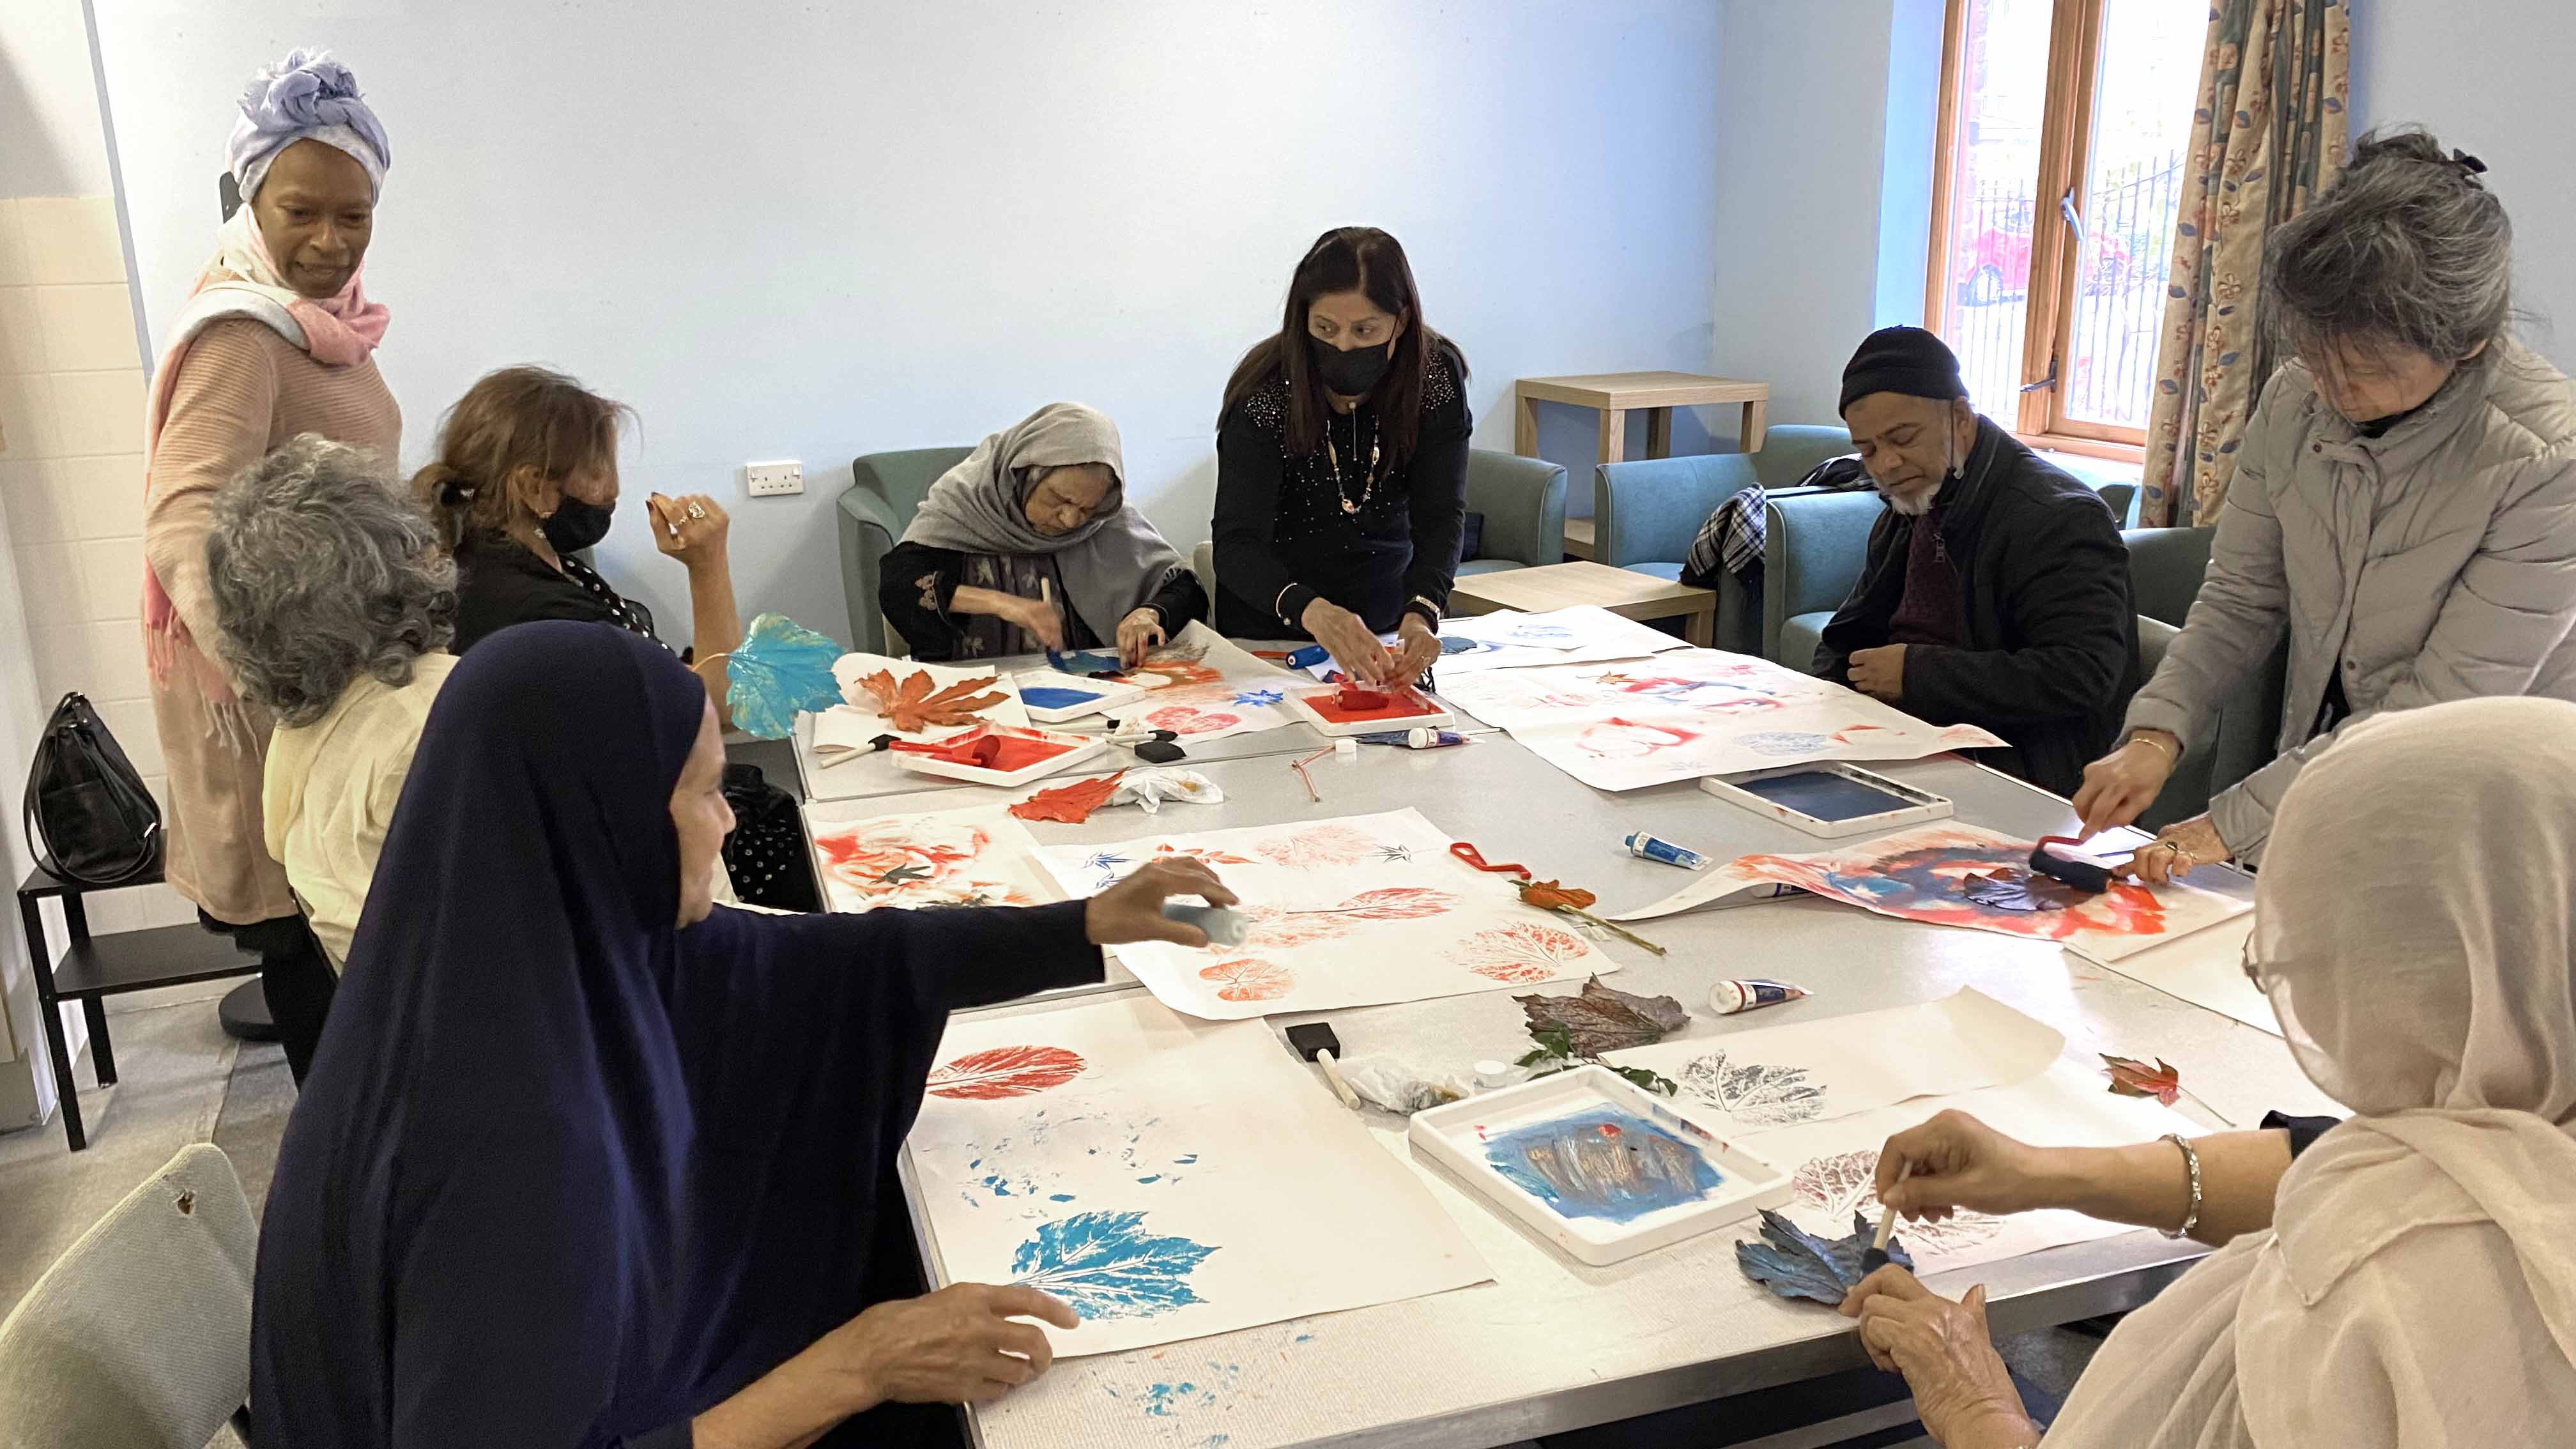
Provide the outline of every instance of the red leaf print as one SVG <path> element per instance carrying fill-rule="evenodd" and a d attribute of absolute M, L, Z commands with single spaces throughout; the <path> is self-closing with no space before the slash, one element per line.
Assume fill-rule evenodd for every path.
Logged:
<path fill-rule="evenodd" d="M 1153 711 L 1144 718 L 1150 728 L 1170 730 L 1183 737 L 1211 733 L 1230 728 L 1240 723 L 1240 717 L 1231 714 L 1203 712 L 1191 706 L 1177 705 Z"/>
<path fill-rule="evenodd" d="M 1057 1047 L 1015 1046 L 990 1049 L 965 1055 L 933 1070 L 928 1079 L 928 1091 L 933 1095 L 952 1099 L 993 1100 L 1029 1095 L 1065 1084 L 1085 1070 L 1085 1060 L 1073 1051 Z"/>
<path fill-rule="evenodd" d="M 1337 912 L 1292 913 L 1275 907 L 1255 907 L 1245 944 L 1255 949 L 1282 949 L 1307 945 L 1319 941 L 1336 939 L 1348 933 L 1350 923 Z"/>
<path fill-rule="evenodd" d="M 1516 922 L 1476 933 L 1450 954 L 1452 959 L 1477 974 L 1497 981 L 1525 983 L 1555 979 L 1582 961 L 1588 952 L 1583 942 L 1573 934 L 1534 922 Z"/>
<path fill-rule="evenodd" d="M 1258 853 L 1279 865 L 1294 868 L 1309 868 L 1360 863 L 1376 855 L 1380 846 L 1374 839 L 1348 826 L 1326 825 L 1260 844 L 1256 848 Z"/>
<path fill-rule="evenodd" d="M 1155 846 L 1155 853 L 1158 858 L 1193 858 L 1209 864 L 1253 865 L 1259 863 L 1251 858 L 1212 848 L 1176 848 L 1168 844 Z"/>
<path fill-rule="evenodd" d="M 1010 813 L 1019 818 L 1031 820 L 1050 820 L 1076 824 L 1085 822 L 1089 815 L 1104 805 L 1116 789 L 1125 772 L 1121 770 L 1106 777 L 1038 791 L 1029 798 L 1010 807 Z"/>
<path fill-rule="evenodd" d="M 1198 973 L 1203 980 L 1222 983 L 1216 994 L 1221 1001 L 1246 1002 L 1273 1000 L 1285 995 L 1294 985 L 1294 974 L 1282 967 L 1256 959 L 1238 959 L 1205 968 Z"/>
<path fill-rule="evenodd" d="M 1300 916 L 1333 915 L 1347 921 L 1385 921 L 1426 918 L 1446 913 L 1457 903 L 1452 893 L 1424 887 L 1399 887 L 1366 891 L 1328 910 L 1291 912 Z"/>

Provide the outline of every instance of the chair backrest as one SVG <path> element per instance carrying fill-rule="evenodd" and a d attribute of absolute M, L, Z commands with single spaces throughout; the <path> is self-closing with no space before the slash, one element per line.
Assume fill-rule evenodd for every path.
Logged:
<path fill-rule="evenodd" d="M 1757 479 L 1769 490 L 1793 486 L 1825 460 L 1855 452 L 1849 431 L 1838 425 L 1784 424 L 1767 428 L 1762 449 L 1750 456 Z"/>
<path fill-rule="evenodd" d="M 248 1398 L 255 1230 L 247 1198 L 227 1157 L 210 1143 L 190 1145 L 125 1198 L 56 1261 L 0 1326 L 0 1449 L 202 1449 Z"/>
<path fill-rule="evenodd" d="M 907 524 L 936 480 L 973 452 L 970 446 L 944 446 L 858 455 L 852 463 L 853 483 L 871 489 L 890 505 L 898 521 Z"/>
<path fill-rule="evenodd" d="M 2215 528 L 2169 527 L 2124 530 L 2121 535 L 2128 551 L 2134 606 L 2139 614 L 2180 628 L 2185 622 L 2190 607 L 2197 595 L 2211 554 Z"/>
<path fill-rule="evenodd" d="M 2100 485 L 2097 491 L 2112 513 L 2116 525 L 2125 530 L 2132 526 L 2138 485 L 2127 482 L 2111 482 Z"/>
<path fill-rule="evenodd" d="M 1467 509 L 1484 516 L 1479 558 L 1508 559 L 1529 567 L 1563 561 L 1567 470 L 1562 465 L 1492 450 L 1474 449 L 1469 452 L 1466 478 Z"/>
<path fill-rule="evenodd" d="M 898 642 L 886 625 L 877 599 L 881 560 L 901 536 L 926 495 L 938 478 L 972 452 L 971 447 L 949 446 L 858 455 L 852 462 L 853 485 L 840 497 L 836 511 L 846 608 L 853 646 L 866 652 L 895 653 Z"/>
<path fill-rule="evenodd" d="M 1764 655 L 1803 671 L 1811 666 L 1809 660 L 1778 660 L 1781 624 L 1796 615 L 1837 609 L 1847 599 L 1866 562 L 1868 536 L 1885 508 L 1874 488 L 1849 491 L 1815 491 L 1770 497 L 1766 502 L 1764 593 L 1762 640 Z"/>
<path fill-rule="evenodd" d="M 1684 560 L 1699 529 L 1722 501 L 1758 479 L 1750 455 L 1727 453 L 1600 464 L 1594 467 L 1595 562 L 1621 567 L 1641 563 L 1678 563 Z"/>

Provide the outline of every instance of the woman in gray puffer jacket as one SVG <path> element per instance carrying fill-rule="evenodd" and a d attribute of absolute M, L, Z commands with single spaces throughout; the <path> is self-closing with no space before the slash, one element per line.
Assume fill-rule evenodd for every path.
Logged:
<path fill-rule="evenodd" d="M 2272 333 L 2298 356 L 2272 377 L 2244 434 L 2204 580 L 2182 632 L 2128 710 L 2124 743 L 2088 768 L 2074 802 L 2089 831 L 2129 822 L 2150 805 L 2185 748 L 2208 731 L 2217 701 L 2289 631 L 2288 670 L 2277 759 L 2212 798 L 2207 814 L 2167 827 L 2136 859 L 2137 875 L 2150 881 L 2225 858 L 2258 863 L 2280 798 L 2300 771 L 2354 717 L 2475 696 L 2540 695 L 2576 700 L 2576 384 L 2510 336 L 2511 226 L 2476 160 L 2412 131 L 2360 138 L 2346 173 L 2311 208 L 2267 237 L 2263 304 Z"/>

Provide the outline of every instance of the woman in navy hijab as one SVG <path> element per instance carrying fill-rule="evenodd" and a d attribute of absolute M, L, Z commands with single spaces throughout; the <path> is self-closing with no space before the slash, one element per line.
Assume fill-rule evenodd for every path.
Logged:
<path fill-rule="evenodd" d="M 879 1405 L 987 1401 L 1045 1370 L 1052 1351 L 1033 1319 L 1075 1328 L 1070 1310 L 1034 1289 L 965 1284 L 920 1297 L 904 1269 L 893 1155 L 915 1117 L 949 1010 L 1100 978 L 1103 943 L 1205 940 L 1158 910 L 1173 893 L 1229 905 L 1235 898 L 1195 861 L 1157 864 L 1088 901 L 1029 908 L 774 917 L 712 908 L 706 887 L 730 820 L 716 719 L 698 679 L 652 642 L 602 624 L 536 623 L 496 634 L 455 669 L 426 726 L 311 1075 L 287 1131 L 266 1209 L 256 1277 L 251 1408 L 262 1448 L 495 1445 L 540 1449 L 803 1446 L 852 1417 L 848 1436 L 882 1444 L 910 1437 Z"/>

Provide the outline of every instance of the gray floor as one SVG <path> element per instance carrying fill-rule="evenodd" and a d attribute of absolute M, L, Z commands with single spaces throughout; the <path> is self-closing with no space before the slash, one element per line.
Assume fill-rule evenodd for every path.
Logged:
<path fill-rule="evenodd" d="M 52 1261 L 115 1203 L 191 1141 L 213 1141 L 228 1154 L 255 1208 L 264 1200 L 295 1091 L 278 1048 L 234 1042 L 220 1031 L 214 1005 L 236 982 L 224 981 L 119 999 L 110 1009 L 110 1028 L 122 1080 L 114 1087 L 84 1086 L 80 1098 L 92 1145 L 84 1153 L 69 1153 L 58 1121 L 0 1136 L 0 1318 L 12 1307 Z M 2016 1373 L 2047 1392 L 2062 1396 L 2090 1360 L 2095 1340 L 2065 1330 L 2044 1330 L 2004 1340 L 2000 1347 Z M 92 1080 L 86 1059 L 78 1069 L 81 1081 Z"/>

